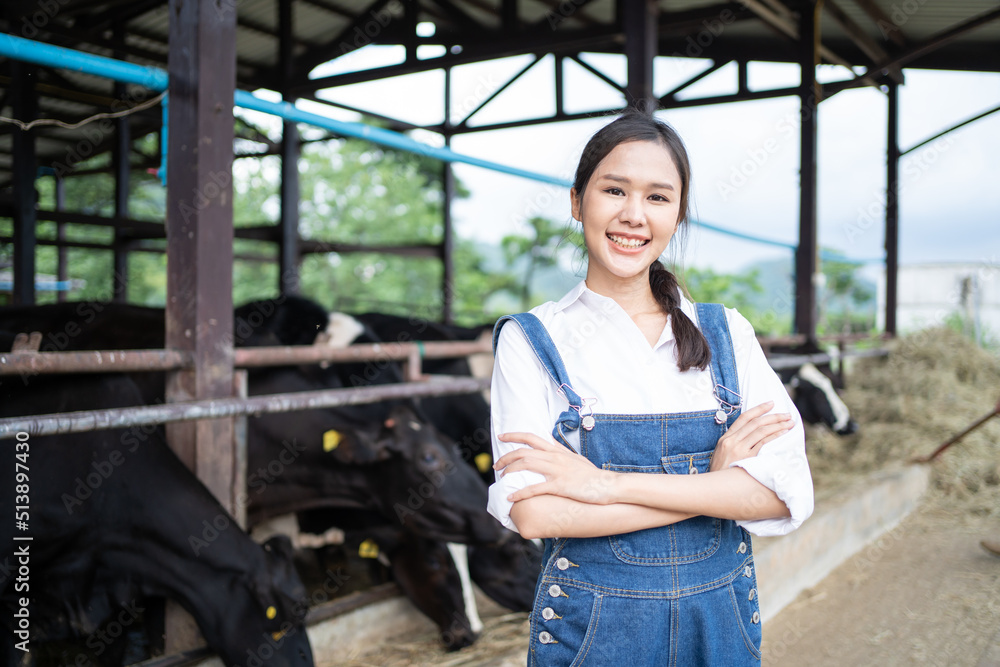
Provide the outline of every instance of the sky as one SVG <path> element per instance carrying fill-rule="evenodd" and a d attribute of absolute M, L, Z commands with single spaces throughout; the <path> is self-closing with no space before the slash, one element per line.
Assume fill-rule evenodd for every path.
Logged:
<path fill-rule="evenodd" d="M 663 111 L 659 115 L 683 136 L 692 162 L 694 218 L 722 227 L 788 243 L 795 243 L 798 223 L 798 100 L 792 97 Z M 1000 113 L 994 113 L 909 154 L 900 163 L 900 259 L 903 264 L 934 262 L 1000 263 Z M 882 259 L 885 193 L 886 97 L 873 87 L 845 91 L 821 103 L 819 117 L 819 244 L 860 260 Z M 494 244 L 507 233 L 527 232 L 526 219 L 539 214 L 570 225 L 568 190 L 458 163 L 453 170 L 472 195 L 453 204 L 456 231 L 460 236 Z M 906 84 L 900 87 L 900 146 L 903 151 L 949 126 L 1000 105 L 1000 74 L 905 70 Z M 570 180 L 584 143 L 607 119 L 591 119 L 455 136 L 452 141 L 454 151 Z M 345 86 L 320 93 L 331 100 L 420 124 L 443 120 L 443 72 L 433 71 L 388 80 Z M 476 115 L 472 125 L 548 115 L 554 111 L 553 59 L 547 56 Z M 682 250 L 683 264 L 734 273 L 755 262 L 791 256 L 789 250 L 736 239 L 693 227 Z M 531 59 L 523 56 L 457 67 L 452 71 L 453 122 L 475 108 Z M 567 87 L 565 106 L 570 113 L 612 107 L 623 102 L 620 93 L 572 62 L 564 70 Z M 401 48 L 368 46 L 316 70 L 314 77 L 397 62 L 403 57 Z M 654 82 L 658 95 L 706 67 L 709 61 L 660 57 L 655 63 Z M 752 90 L 797 85 L 799 72 L 796 65 L 750 63 L 748 83 Z M 729 65 L 685 91 L 688 98 L 735 91 L 735 65 Z M 587 62 L 623 84 L 626 66 L 622 56 L 585 54 Z M 357 115 L 302 101 L 299 106 L 337 118 L 357 120 Z M 845 68 L 823 66 L 818 75 L 823 82 L 850 77 Z M 437 146 L 443 142 L 440 135 L 417 131 L 412 136 Z M 868 270 L 877 272 L 881 264 L 872 262 Z"/>

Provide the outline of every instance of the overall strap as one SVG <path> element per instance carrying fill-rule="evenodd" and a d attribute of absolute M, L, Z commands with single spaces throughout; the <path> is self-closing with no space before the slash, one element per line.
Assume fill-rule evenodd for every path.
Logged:
<path fill-rule="evenodd" d="M 573 449 L 564 436 L 563 429 L 574 430 L 580 427 L 584 402 L 572 387 L 569 376 L 555 344 L 539 319 L 531 313 L 520 313 L 501 317 L 496 323 L 493 332 L 493 349 L 495 354 L 501 328 L 508 321 L 514 322 L 521 330 L 538 359 L 560 392 L 565 395 L 568 401 L 568 408 L 560 414 L 551 433 L 556 440 Z"/>
<path fill-rule="evenodd" d="M 711 349 L 711 360 L 710 367 L 713 380 L 715 394 L 722 404 L 722 408 L 728 415 L 727 421 L 729 425 L 739 416 L 742 405 L 742 398 L 739 393 L 739 385 L 733 344 L 723 304 L 697 303 L 696 305 L 700 329 Z"/>

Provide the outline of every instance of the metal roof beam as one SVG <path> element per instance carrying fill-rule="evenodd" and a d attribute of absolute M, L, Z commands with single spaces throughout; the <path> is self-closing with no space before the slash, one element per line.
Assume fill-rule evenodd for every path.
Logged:
<path fill-rule="evenodd" d="M 676 101 L 674 97 L 677 93 L 705 78 L 725 66 L 732 61 L 720 61 L 714 62 L 706 69 L 683 82 L 659 98 L 662 105 L 669 105 Z"/>
<path fill-rule="evenodd" d="M 567 4 L 567 0 L 555 0 L 549 3 L 542 0 L 534 0 L 538 3 L 548 8 L 545 18 L 531 25 L 531 28 L 536 28 L 544 27 L 549 30 L 555 30 L 562 21 L 572 16 L 581 22 L 590 26 L 599 25 L 599 22 L 583 10 L 585 6 L 595 0 L 571 0 L 568 4 L 574 8 L 570 11 L 563 11 Z"/>
<path fill-rule="evenodd" d="M 305 80 L 311 70 L 317 66 L 370 44 L 374 40 L 363 30 L 364 26 L 372 22 L 372 16 L 380 12 L 392 0 L 376 0 L 363 11 L 352 17 L 352 21 L 327 43 L 312 46 L 304 53 L 295 58 L 294 68 L 299 74 L 299 79 Z M 351 39 L 357 31 L 361 35 Z"/>
<path fill-rule="evenodd" d="M 594 67 L 582 59 L 579 54 L 574 54 L 569 56 L 572 60 L 589 72 L 600 79 L 607 84 L 620 92 L 624 92 L 624 86 L 613 80 L 607 75 Z"/>
<path fill-rule="evenodd" d="M 895 25 L 895 22 L 872 0 L 854 0 L 855 4 L 865 12 L 879 28 L 884 37 L 892 41 L 898 46 L 904 48 L 908 46 L 908 41 L 900 26 Z M 894 28 L 887 33 L 883 28 L 888 25 Z"/>
<path fill-rule="evenodd" d="M 881 71 L 897 67 L 901 67 L 926 54 L 937 50 L 960 36 L 994 21 L 1000 19 L 1000 7 L 979 15 L 936 34 L 919 44 L 912 47 L 907 51 L 887 61 L 880 63 L 868 70 Z M 865 79 L 867 75 L 857 75 L 854 79 L 829 85 L 833 89 L 843 89 L 855 87 L 855 82 Z"/>
<path fill-rule="evenodd" d="M 127 22 L 163 5 L 163 0 L 147 0 L 138 3 L 123 2 L 124 7 L 114 6 L 101 13 L 81 16 L 74 23 L 74 27 L 97 32 L 103 31 L 116 21 Z"/>
<path fill-rule="evenodd" d="M 473 30 L 486 28 L 484 26 L 463 11 L 450 0 L 430 0 L 444 11 L 445 15 L 451 20 L 455 22 L 461 29 L 466 30 L 472 29 Z"/>
<path fill-rule="evenodd" d="M 848 35 L 861 51 L 875 63 L 890 60 L 890 55 L 854 21 L 843 10 L 834 0 L 825 0 L 824 8 Z M 900 84 L 905 84 L 904 77 L 901 68 L 897 66 L 886 70 L 886 74 L 893 80 Z"/>
<path fill-rule="evenodd" d="M 330 4 L 324 0 L 298 0 L 304 4 L 310 5 L 314 7 L 337 15 L 344 18 L 349 18 L 353 19 L 355 15 L 335 5 Z"/>
<path fill-rule="evenodd" d="M 791 12 L 776 12 L 770 6 L 766 6 L 763 0 L 739 0 L 755 13 L 766 23 L 778 31 L 790 38 L 797 41 L 799 37 L 799 31 L 794 18 L 791 18 Z M 851 63 L 820 43 L 819 52 L 823 59 L 830 63 L 843 66 L 853 72 Z M 881 85 L 867 74 L 862 77 L 868 84 L 877 87 Z"/>
<path fill-rule="evenodd" d="M 491 102 L 525 73 L 537 64 L 541 60 L 540 56 L 536 54 L 531 62 L 517 72 L 504 83 L 494 91 L 474 109 L 469 113 L 454 126 L 458 127 L 466 127 L 469 120 Z M 561 64 L 557 63 L 557 69 Z"/>
<path fill-rule="evenodd" d="M 547 29 L 542 33 L 524 35 L 515 40 L 499 40 L 466 48 L 460 54 L 451 54 L 433 59 L 413 61 L 356 72 L 352 72 L 298 82 L 289 87 L 291 92 L 302 94 L 320 89 L 439 69 L 447 67 L 536 52 L 571 51 L 586 50 L 590 46 L 610 44 L 620 33 L 617 27 L 611 26 L 598 30 L 585 29 L 571 32 L 555 33 Z"/>
<path fill-rule="evenodd" d="M 338 102 L 318 97 L 314 92 L 302 94 L 301 97 L 317 103 L 361 114 L 370 118 L 386 123 L 389 129 L 393 131 L 400 132 L 416 129 L 430 129 L 430 128 L 386 116 L 367 110 Z M 303 143 L 311 143 L 304 139 Z"/>

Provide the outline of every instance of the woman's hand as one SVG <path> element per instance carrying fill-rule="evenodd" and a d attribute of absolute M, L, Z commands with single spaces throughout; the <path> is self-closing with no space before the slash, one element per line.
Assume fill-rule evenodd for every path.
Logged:
<path fill-rule="evenodd" d="M 769 401 L 742 413 L 727 432 L 718 440 L 710 465 L 710 471 L 725 470 L 734 462 L 755 456 L 759 453 L 762 445 L 784 434 L 794 426 L 794 422 L 789 413 L 766 414 L 774 405 L 774 401 Z"/>
<path fill-rule="evenodd" d="M 522 443 L 527 445 L 503 456 L 494 463 L 494 469 L 502 470 L 502 474 L 523 470 L 528 470 L 541 474 L 546 478 L 545 482 L 528 486 L 511 494 L 508 499 L 513 502 L 545 494 L 560 496 L 588 504 L 607 504 L 613 501 L 611 495 L 615 473 L 597 468 L 590 460 L 551 440 L 529 433 L 513 432 L 500 435 L 498 439 L 504 442 Z"/>

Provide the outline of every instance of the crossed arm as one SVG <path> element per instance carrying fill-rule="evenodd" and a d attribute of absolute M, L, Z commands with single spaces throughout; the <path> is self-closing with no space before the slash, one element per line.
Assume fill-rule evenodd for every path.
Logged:
<path fill-rule="evenodd" d="M 597 537 L 668 525 L 698 515 L 738 520 L 760 519 L 789 516 L 788 508 L 773 491 L 757 481 L 741 468 L 729 468 L 730 463 L 757 455 L 761 446 L 790 430 L 794 424 L 788 413 L 766 414 L 774 404 L 765 403 L 743 413 L 718 442 L 709 472 L 701 475 L 656 475 L 637 473 L 618 473 L 598 468 L 587 459 L 548 439 L 529 433 L 509 433 L 498 436 L 501 441 L 528 444 L 496 460 L 494 468 L 507 472 L 530 470 L 542 474 L 547 481 L 518 490 L 508 498 L 513 502 L 511 518 L 525 538 L 560 537 Z"/>

